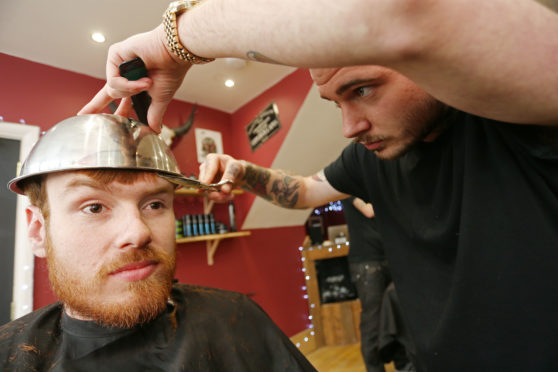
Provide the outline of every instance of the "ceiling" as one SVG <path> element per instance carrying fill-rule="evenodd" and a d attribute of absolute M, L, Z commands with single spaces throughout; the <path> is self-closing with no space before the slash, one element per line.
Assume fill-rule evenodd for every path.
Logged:
<path fill-rule="evenodd" d="M 108 47 L 112 44 L 135 34 L 153 29 L 161 22 L 161 16 L 168 5 L 169 0 L 95 0 L 91 1 L 79 0 L 0 0 L 0 52 L 36 62 L 98 78 L 105 79 L 105 64 Z M 180 100 L 195 103 L 230 113 L 236 110 L 292 72 L 294 68 L 240 60 L 219 59 L 212 63 L 192 67 L 175 97 Z M 96 31 L 104 33 L 108 41 L 102 44 L 95 43 L 89 35 Z M 224 81 L 229 78 L 235 80 L 235 87 L 225 88 Z"/>

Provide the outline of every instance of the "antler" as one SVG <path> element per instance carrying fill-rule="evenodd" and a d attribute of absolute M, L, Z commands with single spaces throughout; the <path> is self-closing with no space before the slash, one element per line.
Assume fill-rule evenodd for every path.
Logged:
<path fill-rule="evenodd" d="M 186 123 L 179 127 L 175 128 L 172 129 L 176 136 L 179 137 L 187 133 L 190 129 L 193 124 L 196 110 L 197 108 L 197 104 L 194 104 L 189 117 Z"/>

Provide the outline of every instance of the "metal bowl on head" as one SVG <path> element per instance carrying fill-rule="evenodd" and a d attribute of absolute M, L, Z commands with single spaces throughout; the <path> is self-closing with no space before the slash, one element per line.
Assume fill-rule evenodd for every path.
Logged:
<path fill-rule="evenodd" d="M 7 185 L 11 190 L 22 195 L 22 191 L 18 186 L 19 182 L 33 176 L 49 173 L 65 171 L 89 169 L 126 169 L 152 171 L 177 179 L 185 178 L 180 172 L 176 159 L 163 140 L 146 125 L 136 120 L 108 114 L 91 114 L 71 117 L 60 122 L 43 135 L 34 146 L 21 168 L 19 176 L 11 180 Z"/>

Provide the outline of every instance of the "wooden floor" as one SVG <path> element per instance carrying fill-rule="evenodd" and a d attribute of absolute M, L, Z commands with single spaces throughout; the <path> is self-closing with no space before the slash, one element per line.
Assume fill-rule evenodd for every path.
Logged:
<path fill-rule="evenodd" d="M 324 346 L 306 355 L 307 358 L 319 372 L 366 372 L 362 357 L 360 351 L 360 344 L 355 344 L 340 346 Z M 385 365 L 386 372 L 394 372 L 393 364 Z"/>

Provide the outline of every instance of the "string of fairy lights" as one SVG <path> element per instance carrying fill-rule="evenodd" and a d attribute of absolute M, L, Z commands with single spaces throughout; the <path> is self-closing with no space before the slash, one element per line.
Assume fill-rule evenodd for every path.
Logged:
<path fill-rule="evenodd" d="M 343 211 L 343 207 L 341 201 L 334 201 L 336 202 L 331 202 L 323 207 L 323 211 L 322 213 L 321 208 L 318 208 L 314 209 L 313 214 L 318 215 L 329 212 L 341 212 Z"/>
<path fill-rule="evenodd" d="M 301 286 L 302 294 L 302 298 L 308 302 L 310 313 L 308 316 L 308 322 L 307 327 L 310 331 L 308 336 L 304 336 L 301 342 L 296 342 L 295 344 L 297 348 L 301 347 L 303 343 L 308 343 L 315 334 L 313 321 L 314 317 L 313 313 L 316 311 L 316 305 L 315 301 L 319 301 L 319 299 L 311 299 L 308 293 L 308 288 L 310 280 L 316 280 L 306 270 L 307 259 L 304 255 L 304 247 L 300 245 L 298 249 L 301 254 L 301 262 L 302 264 L 301 271 L 304 275 L 306 285 Z M 331 202 L 323 207 L 317 208 L 312 212 L 315 215 L 321 215 L 330 212 L 343 212 L 343 207 L 341 201 L 334 201 L 336 202 Z M 328 252 L 333 253 L 334 249 L 338 250 L 350 245 L 348 241 L 342 244 L 330 245 L 325 245 L 319 244 L 314 246 L 312 245 L 307 248 L 308 251 L 317 250 L 321 250 L 327 247 Z"/>

